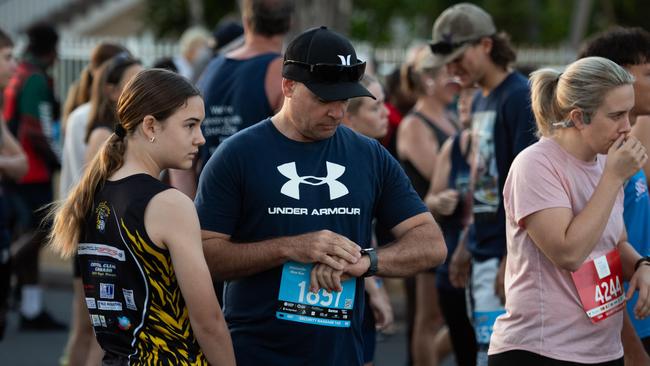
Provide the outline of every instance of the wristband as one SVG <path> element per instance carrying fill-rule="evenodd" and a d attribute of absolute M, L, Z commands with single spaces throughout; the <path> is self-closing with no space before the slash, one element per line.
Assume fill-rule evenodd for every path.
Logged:
<path fill-rule="evenodd" d="M 650 265 L 650 257 L 646 256 L 647 257 L 643 257 L 638 260 L 637 261 L 634 266 L 634 272 L 636 272 L 641 264 L 645 263 L 646 265 Z"/>
<path fill-rule="evenodd" d="M 372 276 L 376 274 L 378 270 L 378 260 L 377 253 L 374 248 L 367 248 L 361 250 L 361 256 L 366 255 L 368 256 L 370 261 L 370 265 L 368 269 L 362 276 L 363 277 L 368 277 Z"/>

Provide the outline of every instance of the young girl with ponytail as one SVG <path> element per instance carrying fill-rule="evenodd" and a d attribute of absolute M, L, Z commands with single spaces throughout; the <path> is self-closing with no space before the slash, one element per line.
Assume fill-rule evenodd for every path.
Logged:
<path fill-rule="evenodd" d="M 67 198 L 54 209 L 54 223 L 50 238 L 52 247 L 66 258 L 77 253 L 84 286 L 86 302 L 98 342 L 105 351 L 103 365 L 134 365 L 155 364 L 188 365 L 235 365 L 234 356 L 230 337 L 213 289 L 209 271 L 203 255 L 198 219 L 192 201 L 180 192 L 160 182 L 157 178 L 161 170 L 168 168 L 189 169 L 201 145 L 205 142 L 200 130 L 200 124 L 204 117 L 204 105 L 197 89 L 179 75 L 159 69 L 141 71 L 125 87 L 117 103 L 118 122 L 114 132 L 103 145 Z"/>

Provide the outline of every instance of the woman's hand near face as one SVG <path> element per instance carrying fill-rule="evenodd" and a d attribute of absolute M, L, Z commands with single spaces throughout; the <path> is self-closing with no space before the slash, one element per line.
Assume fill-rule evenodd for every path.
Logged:
<path fill-rule="evenodd" d="M 607 160 L 603 174 L 608 175 L 621 181 L 621 184 L 641 169 L 644 165 L 648 158 L 645 147 L 634 137 L 630 136 L 624 141 L 625 136 L 621 135 L 612 145 L 609 149 Z"/>

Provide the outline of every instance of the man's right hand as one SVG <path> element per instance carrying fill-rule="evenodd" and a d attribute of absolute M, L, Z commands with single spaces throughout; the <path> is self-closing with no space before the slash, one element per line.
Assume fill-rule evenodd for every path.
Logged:
<path fill-rule="evenodd" d="M 342 271 L 345 267 L 345 263 L 336 259 L 342 259 L 350 264 L 355 264 L 361 257 L 361 247 L 347 238 L 329 230 L 322 230 L 296 236 L 292 240 L 287 254 L 290 259 L 297 262 L 306 263 L 322 263 L 327 265 L 338 271 Z"/>

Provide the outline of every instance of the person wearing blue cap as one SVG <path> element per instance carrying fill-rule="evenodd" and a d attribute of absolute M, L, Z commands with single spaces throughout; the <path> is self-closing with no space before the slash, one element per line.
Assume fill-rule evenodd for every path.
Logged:
<path fill-rule="evenodd" d="M 283 62 L 282 80 L 283 106 L 278 113 L 231 137 L 219 146 L 203 170 L 195 201 L 201 225 L 205 256 L 214 277 L 226 280 L 223 303 L 226 320 L 230 329 L 238 365 L 363 365 L 362 321 L 364 278 L 372 275 L 407 276 L 442 263 L 446 255 L 446 248 L 439 228 L 396 161 L 377 141 L 360 135 L 341 124 L 349 99 L 356 97 L 375 97 L 359 83 L 365 72 L 365 62 L 358 60 L 354 48 L 345 37 L 324 27 L 304 31 L 288 45 Z M 388 246 L 375 250 L 370 247 L 373 216 L 388 224 L 397 239 Z"/>

